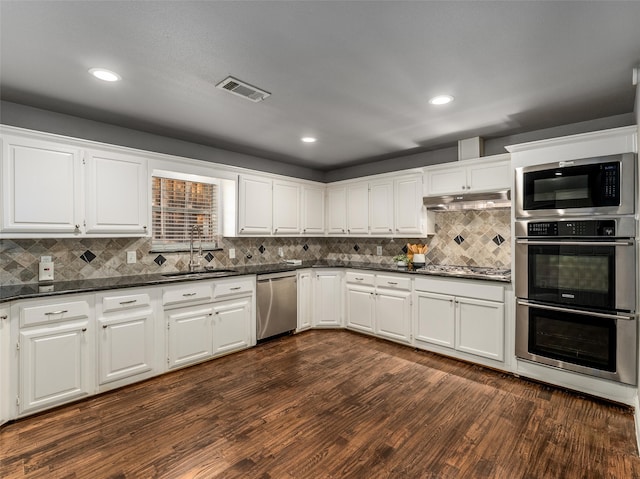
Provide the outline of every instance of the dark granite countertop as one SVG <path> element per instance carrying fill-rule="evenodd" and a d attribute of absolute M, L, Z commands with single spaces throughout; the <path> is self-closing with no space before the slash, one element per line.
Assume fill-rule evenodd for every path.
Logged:
<path fill-rule="evenodd" d="M 511 278 L 478 275 L 456 274 L 415 270 L 411 268 L 400 268 L 395 265 L 340 261 L 314 261 L 304 262 L 300 265 L 292 265 L 283 263 L 232 267 L 233 271 L 212 277 L 205 274 L 196 277 L 187 275 L 168 277 L 171 273 L 103 278 L 56 282 L 48 284 L 31 283 L 18 285 L 0 286 L 0 303 L 14 300 L 44 297 L 66 294 L 93 292 L 124 288 L 141 287 L 153 285 L 178 283 L 188 281 L 224 278 L 238 276 L 281 272 L 309 268 L 344 268 L 416 275 L 428 275 L 510 283 Z"/>

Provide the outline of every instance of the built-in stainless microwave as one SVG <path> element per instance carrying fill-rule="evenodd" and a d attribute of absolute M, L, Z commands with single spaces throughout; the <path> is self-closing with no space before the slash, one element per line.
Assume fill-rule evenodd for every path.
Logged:
<path fill-rule="evenodd" d="M 612 215 L 635 214 L 635 188 L 636 162 L 634 153 L 621 154 L 558 162 L 527 167 L 517 168 L 515 178 L 515 218 L 574 216 Z"/>

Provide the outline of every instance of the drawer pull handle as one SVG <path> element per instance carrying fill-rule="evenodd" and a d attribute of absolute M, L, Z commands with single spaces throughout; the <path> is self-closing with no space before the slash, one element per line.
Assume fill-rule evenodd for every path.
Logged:
<path fill-rule="evenodd" d="M 233 287 L 229 289 L 231 290 L 238 290 L 242 288 L 239 286 L 237 287 Z"/>
<path fill-rule="evenodd" d="M 51 312 L 43 313 L 48 316 L 49 315 L 54 315 L 63 314 L 68 312 L 68 310 L 62 310 L 58 311 Z"/>
<path fill-rule="evenodd" d="M 83 329 L 80 331 L 85 332 L 87 331 L 87 328 L 81 328 Z"/>
<path fill-rule="evenodd" d="M 6 315 L 2 315 L 1 317 L 0 315 L 0 320 L 4 320 L 8 319 L 8 316 Z"/>
<path fill-rule="evenodd" d="M 189 293 L 183 293 L 182 296 L 185 297 L 189 297 L 193 296 L 197 294 L 196 292 L 193 292 Z"/>
<path fill-rule="evenodd" d="M 395 282 L 388 281 L 387 283 L 390 285 L 396 285 L 399 283 Z"/>
<path fill-rule="evenodd" d="M 108 325 L 103 325 L 102 327 L 103 329 L 107 329 Z"/>
<path fill-rule="evenodd" d="M 361 278 L 355 277 L 357 278 L 353 278 L 357 281 L 363 281 L 364 279 L 365 278 Z"/>
<path fill-rule="evenodd" d="M 123 305 L 124 305 L 136 303 L 137 301 L 136 299 L 132 299 L 134 300 L 123 301 L 118 304 Z"/>

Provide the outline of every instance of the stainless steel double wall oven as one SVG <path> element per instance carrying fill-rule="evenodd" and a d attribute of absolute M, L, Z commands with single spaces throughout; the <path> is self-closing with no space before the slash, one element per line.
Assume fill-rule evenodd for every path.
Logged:
<path fill-rule="evenodd" d="M 633 153 L 542 165 L 516 169 L 515 286 L 517 299 L 516 316 L 516 354 L 519 358 L 589 375 L 633 385 L 637 384 L 637 222 L 635 216 L 636 194 L 636 159 Z"/>

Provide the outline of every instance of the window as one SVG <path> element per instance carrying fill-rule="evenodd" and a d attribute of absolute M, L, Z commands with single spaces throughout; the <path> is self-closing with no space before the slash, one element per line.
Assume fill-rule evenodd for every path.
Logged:
<path fill-rule="evenodd" d="M 188 249 L 190 242 L 192 227 L 197 225 L 202 227 L 202 240 L 203 248 L 212 249 L 216 247 L 216 238 L 218 234 L 218 205 L 219 187 L 216 180 L 201 177 L 197 177 L 198 181 L 181 177 L 186 175 L 171 175 L 171 177 L 157 176 L 152 176 L 152 249 L 158 251 L 178 251 Z"/>

